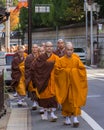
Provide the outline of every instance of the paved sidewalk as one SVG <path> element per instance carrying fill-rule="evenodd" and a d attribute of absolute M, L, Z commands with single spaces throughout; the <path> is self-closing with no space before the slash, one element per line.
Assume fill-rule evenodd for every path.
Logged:
<path fill-rule="evenodd" d="M 18 107 L 17 103 L 17 99 L 12 96 L 12 94 L 10 94 L 10 100 L 9 98 L 10 108 L 9 115 L 7 119 L 6 118 L 5 119 L 6 115 L 0 119 L 1 121 L 2 119 L 2 125 L 5 121 L 5 126 L 1 127 L 1 123 L 0 126 L 0 130 L 70 130 L 76 130 L 76 128 L 73 128 L 73 126 L 67 126 L 63 125 L 63 121 L 65 120 L 61 114 L 61 112 L 60 110 L 56 111 L 58 118 L 57 122 L 52 123 L 50 120 L 44 121 L 42 120 L 40 115 L 39 113 L 39 109 L 35 111 L 31 110 L 31 104 L 32 106 L 30 99 L 26 98 L 24 102 L 22 107 Z M 80 125 L 77 129 L 77 130 L 104 130 L 98 125 L 96 125 L 96 121 L 95 123 L 93 119 L 92 119 L 83 111 L 82 110 L 82 115 L 83 116 L 79 117 Z M 8 115 L 8 112 L 7 113 Z"/>

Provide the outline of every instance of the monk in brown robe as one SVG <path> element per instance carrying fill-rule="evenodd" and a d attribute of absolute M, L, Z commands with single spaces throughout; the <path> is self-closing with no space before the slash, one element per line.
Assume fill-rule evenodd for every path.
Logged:
<path fill-rule="evenodd" d="M 42 114 L 42 119 L 45 120 L 49 119 L 48 118 L 48 109 L 50 109 L 51 113 L 50 112 L 51 116 L 51 121 L 55 121 L 57 120 L 57 116 L 54 113 L 55 109 L 56 111 L 57 106 L 57 102 L 55 96 L 55 90 L 54 73 L 54 63 L 60 58 L 51 52 L 53 52 L 53 44 L 51 42 L 47 42 L 45 48 L 45 54 L 40 55 L 32 65 L 31 70 L 31 74 L 32 82 L 34 87 L 37 88 L 37 95 L 39 99 L 39 106 L 43 107 L 44 109 L 45 110 L 43 116 Z"/>
<path fill-rule="evenodd" d="M 59 39 L 57 43 L 57 47 L 55 51 L 53 52 L 60 57 L 64 56 L 65 52 L 65 43 L 63 39 Z"/>
<path fill-rule="evenodd" d="M 84 65 L 79 58 L 73 55 L 73 45 L 71 43 L 67 43 L 66 46 L 66 54 L 62 57 L 60 59 L 55 65 L 55 81 L 56 85 L 55 89 L 57 101 L 62 105 L 62 115 L 67 118 L 65 118 L 65 122 L 63 122 L 67 125 L 71 125 L 71 121 L 70 119 L 73 115 L 73 127 L 77 127 L 79 126 L 79 122 L 77 118 L 80 114 L 81 116 L 81 107 L 85 105 L 86 104 L 86 100 L 88 88 L 87 83 L 86 69 Z"/>
<path fill-rule="evenodd" d="M 41 48 L 40 46 L 38 50 L 39 54 L 40 55 L 45 53 L 45 47 L 41 46 Z"/>
<path fill-rule="evenodd" d="M 24 49 L 21 45 L 18 49 L 18 55 L 13 58 L 12 65 L 12 75 L 11 73 L 12 81 L 11 85 L 14 89 L 15 87 L 16 92 L 18 93 L 19 97 L 18 105 L 22 105 L 23 101 L 22 103 L 24 97 L 26 96 L 26 90 L 25 83 L 25 79 L 24 72 L 25 74 L 24 70 L 25 71 L 24 63 L 26 56 L 26 54 L 24 57 Z"/>
<path fill-rule="evenodd" d="M 19 48 L 21 48 L 21 46 L 17 46 L 17 50 L 15 52 L 13 56 L 13 58 L 18 57 L 19 57 Z M 29 55 L 25 52 L 24 47 L 23 45 L 22 47 L 24 51 L 24 54 L 23 52 L 24 57 L 27 57 Z M 13 90 L 16 92 L 12 95 L 15 97 L 18 97 L 18 92 L 17 94 L 16 90 Z"/>
<path fill-rule="evenodd" d="M 31 69 L 31 65 L 34 60 L 34 63 L 39 54 L 38 53 L 38 45 L 37 44 L 33 44 L 32 49 L 32 53 L 28 55 L 25 61 L 25 78 L 26 88 L 30 93 L 31 100 L 33 101 L 32 110 L 36 110 L 37 108 L 37 100 L 35 92 L 35 90 L 32 84 L 30 72 L 32 71 L 30 71 Z"/>

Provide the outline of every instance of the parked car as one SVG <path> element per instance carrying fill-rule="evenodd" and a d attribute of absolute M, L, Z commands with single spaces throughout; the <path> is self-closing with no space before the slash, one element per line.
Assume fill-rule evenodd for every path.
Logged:
<path fill-rule="evenodd" d="M 86 53 L 84 49 L 82 48 L 77 47 L 79 48 L 74 48 L 74 53 L 78 54 L 81 60 L 85 65 L 86 62 Z"/>
<path fill-rule="evenodd" d="M 22 33 L 19 31 L 12 31 L 10 34 L 10 38 L 14 38 L 12 39 L 17 38 L 17 40 L 20 36 L 21 38 Z"/>
<path fill-rule="evenodd" d="M 4 74 L 4 80 L 6 85 L 9 86 L 11 83 L 12 78 L 11 77 L 11 64 L 13 59 L 14 53 L 6 53 L 5 56 L 5 61 Z"/>
<path fill-rule="evenodd" d="M 5 65 L 5 52 L 1 51 L 0 52 L 0 70 L 3 70 Z"/>

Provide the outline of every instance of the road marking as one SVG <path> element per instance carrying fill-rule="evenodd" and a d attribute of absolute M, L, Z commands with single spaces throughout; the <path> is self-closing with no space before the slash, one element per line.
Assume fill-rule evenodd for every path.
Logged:
<path fill-rule="evenodd" d="M 82 110 L 82 112 L 81 110 L 82 114 L 81 117 L 90 125 L 93 130 L 104 130 L 96 121 L 89 116 L 86 112 Z"/>
<path fill-rule="evenodd" d="M 104 81 L 104 74 L 87 74 L 87 77 L 91 79 L 88 80 L 93 79 L 97 79 L 103 81 Z M 102 80 L 102 78 L 103 78 L 103 79 Z"/>
<path fill-rule="evenodd" d="M 95 97 L 93 98 L 97 97 L 101 97 L 101 95 L 88 95 L 87 98 L 90 98 Z"/>
<path fill-rule="evenodd" d="M 94 79 L 101 80 L 99 81 L 104 81 L 104 79 L 101 79 L 93 77 L 87 77 L 91 79 L 88 80 Z"/>
<path fill-rule="evenodd" d="M 101 74 L 95 73 L 97 74 L 87 74 L 88 76 L 95 77 L 97 76 L 98 77 L 104 78 L 104 74 L 99 73 Z"/>

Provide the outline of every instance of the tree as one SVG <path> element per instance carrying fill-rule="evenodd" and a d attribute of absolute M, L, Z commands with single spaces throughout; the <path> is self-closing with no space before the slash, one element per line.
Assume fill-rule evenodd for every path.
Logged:
<path fill-rule="evenodd" d="M 104 0 L 95 0 L 95 2 L 97 2 L 100 6 L 99 18 L 104 18 Z"/>
<path fill-rule="evenodd" d="M 14 12 L 12 9 L 10 12 L 10 30 L 14 30 L 18 28 L 19 20 L 19 12 Z"/>
<path fill-rule="evenodd" d="M 24 44 L 24 36 L 27 28 L 28 20 L 28 9 L 26 7 L 22 7 L 20 10 L 19 19 L 20 19 L 19 24 L 20 22 L 20 27 L 19 25 L 21 32 L 22 30 L 22 38 L 21 36 L 22 40 L 22 44 Z"/>
<path fill-rule="evenodd" d="M 1 7 L 5 7 L 6 0 L 0 0 L 0 5 Z"/>

